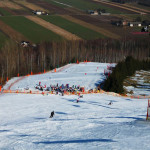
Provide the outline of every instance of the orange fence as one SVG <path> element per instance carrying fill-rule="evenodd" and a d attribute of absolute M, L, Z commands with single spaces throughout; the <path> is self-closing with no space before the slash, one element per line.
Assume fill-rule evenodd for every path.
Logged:
<path fill-rule="evenodd" d="M 130 96 L 123 94 L 119 94 L 112 92 L 106 92 L 102 90 L 96 90 L 96 89 L 92 91 L 86 91 L 82 92 L 76 91 L 78 92 L 69 92 L 65 91 L 64 94 L 65 95 L 73 95 L 88 94 L 97 94 L 97 93 L 110 95 L 118 97 L 126 97 L 140 99 L 145 99 L 150 98 L 150 96 L 143 96 L 139 95 L 133 96 L 135 95 Z M 28 94 L 40 94 L 44 95 L 53 94 L 58 94 L 54 91 L 40 91 L 24 90 L 3 90 L 3 93 L 13 93 Z"/>

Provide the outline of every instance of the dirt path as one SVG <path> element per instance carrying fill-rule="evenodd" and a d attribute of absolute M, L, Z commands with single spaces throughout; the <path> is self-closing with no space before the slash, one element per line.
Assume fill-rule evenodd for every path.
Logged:
<path fill-rule="evenodd" d="M 0 20 L 0 29 L 7 35 L 12 39 L 16 41 L 16 42 L 20 42 L 22 40 L 27 40 L 23 35 L 16 31 L 12 28 Z"/>
<path fill-rule="evenodd" d="M 34 22 L 52 31 L 61 36 L 62 36 L 68 40 L 80 40 L 82 39 L 77 36 L 59 27 L 44 20 L 38 17 L 34 16 L 26 16 L 27 19 L 29 19 Z"/>
<path fill-rule="evenodd" d="M 118 35 L 113 33 L 108 31 L 109 30 L 103 29 L 105 28 L 98 27 L 94 25 L 83 21 L 75 18 L 68 15 L 62 15 L 60 16 L 68 20 L 81 25 L 85 27 L 95 31 L 106 36 L 107 37 L 115 39 L 119 39 L 121 37 Z M 83 16 L 86 17 L 86 15 Z"/>
<path fill-rule="evenodd" d="M 114 2 L 109 2 L 98 0 L 93 0 L 93 1 L 101 3 L 106 4 L 117 7 L 131 11 L 136 13 L 143 14 L 147 14 L 145 12 L 138 10 L 134 10 L 136 9 L 126 7 L 119 4 L 113 3 Z"/>

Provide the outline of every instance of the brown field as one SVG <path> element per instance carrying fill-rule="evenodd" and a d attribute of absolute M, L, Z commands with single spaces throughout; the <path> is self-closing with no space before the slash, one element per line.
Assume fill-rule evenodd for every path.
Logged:
<path fill-rule="evenodd" d="M 105 4 L 109 5 L 120 8 L 130 11 L 136 13 L 142 14 L 146 14 L 146 13 L 140 10 L 137 10 L 136 8 L 136 10 L 132 8 L 127 7 L 120 4 L 115 3 L 111 2 L 109 2 L 98 0 L 93 0 L 93 1 Z"/>
<path fill-rule="evenodd" d="M 131 5 L 127 3 L 126 3 L 124 4 L 123 5 L 123 6 L 133 9 L 134 9 L 145 12 L 146 13 L 150 13 L 150 10 L 148 10 L 136 7 Z"/>
<path fill-rule="evenodd" d="M 59 35 L 64 37 L 65 39 L 70 40 L 80 40 L 82 39 L 77 36 L 59 27 L 44 20 L 38 17 L 34 16 L 26 16 L 27 19 L 29 19 L 34 22 L 52 31 Z"/>
<path fill-rule="evenodd" d="M 60 16 L 62 17 L 69 20 L 73 22 L 81 25 L 85 27 L 93 30 L 106 36 L 107 37 L 115 39 L 119 39 L 120 37 L 120 36 L 109 31 L 104 29 L 105 28 L 98 27 L 94 25 L 87 22 L 85 22 L 83 21 L 68 15 L 64 15 Z M 88 16 L 86 15 L 79 15 L 85 18 Z"/>
<path fill-rule="evenodd" d="M 12 15 L 18 15 L 13 11 L 18 10 L 20 9 L 13 9 L 13 10 L 7 7 L 2 8 L 4 9 Z"/>
<path fill-rule="evenodd" d="M 64 15 L 68 14 L 69 15 L 73 14 L 77 14 L 78 12 L 71 8 L 72 9 L 66 8 L 62 8 L 52 4 L 48 3 L 44 1 L 31 0 L 27 0 L 28 2 L 36 4 L 36 5 L 41 7 L 47 10 L 49 10 L 50 13 L 54 14 L 58 14 L 63 15 L 64 13 Z"/>
<path fill-rule="evenodd" d="M 21 15 L 22 16 L 27 15 L 31 15 L 31 12 L 30 11 L 22 10 L 24 9 L 20 10 L 13 10 L 13 13 L 16 15 Z"/>
<path fill-rule="evenodd" d="M 23 9 L 23 8 L 15 3 L 12 2 L 8 0 L 1 0 L 0 3 L 0 7 L 7 7 L 13 9 Z"/>
<path fill-rule="evenodd" d="M 26 1 L 18 0 L 13 0 L 17 3 L 23 5 L 23 6 L 28 8 L 32 10 L 41 10 L 49 12 L 49 11 L 37 5 Z"/>
<path fill-rule="evenodd" d="M 12 39 L 16 41 L 17 42 L 19 42 L 23 40 L 27 40 L 23 35 L 16 31 L 6 24 L 0 20 L 0 30 L 1 30 Z"/>

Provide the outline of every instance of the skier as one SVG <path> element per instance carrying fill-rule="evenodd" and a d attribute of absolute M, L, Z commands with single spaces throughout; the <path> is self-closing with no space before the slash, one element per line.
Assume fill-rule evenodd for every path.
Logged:
<path fill-rule="evenodd" d="M 110 101 L 108 105 L 112 105 L 112 101 Z"/>
<path fill-rule="evenodd" d="M 53 118 L 54 114 L 54 111 L 52 111 L 50 117 L 48 118 Z"/>
<path fill-rule="evenodd" d="M 79 102 L 79 98 L 78 96 L 77 103 Z"/>

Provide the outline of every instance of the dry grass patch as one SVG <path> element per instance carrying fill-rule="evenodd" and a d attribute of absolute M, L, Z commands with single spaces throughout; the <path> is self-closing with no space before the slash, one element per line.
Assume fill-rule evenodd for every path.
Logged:
<path fill-rule="evenodd" d="M 34 16 L 26 16 L 27 19 L 29 19 L 34 22 L 44 27 L 45 28 L 49 29 L 50 30 L 63 37 L 67 39 L 68 40 L 80 40 L 82 39 L 77 36 L 61 28 L 57 26 L 42 19 L 38 17 Z"/>
<path fill-rule="evenodd" d="M 45 9 L 34 4 L 28 2 L 24 0 L 14 0 L 15 2 L 24 6 L 32 10 L 42 10 L 48 12 L 49 12 L 49 11 Z"/>
<path fill-rule="evenodd" d="M 124 80 L 124 84 L 122 85 L 127 86 L 131 86 L 131 85 L 135 87 L 138 85 L 140 80 L 143 80 L 143 83 L 148 83 L 149 85 L 150 81 L 150 71 L 144 71 L 140 70 L 142 71 L 136 71 L 136 72 L 133 76 L 129 77 Z"/>
<path fill-rule="evenodd" d="M 126 86 L 132 86 L 130 85 L 134 86 L 137 85 L 137 81 L 132 79 L 131 78 L 130 76 L 128 79 L 127 77 L 124 81 L 123 85 Z"/>
<path fill-rule="evenodd" d="M 7 7 L 13 9 L 24 9 L 22 7 L 11 1 L 7 0 L 0 0 L 0 7 Z"/>
<path fill-rule="evenodd" d="M 150 83 L 150 71 L 141 71 L 137 72 L 139 75 L 143 77 L 144 81 L 144 83 Z"/>
<path fill-rule="evenodd" d="M 119 39 L 121 37 L 117 35 L 104 29 L 100 27 L 98 27 L 89 23 L 83 21 L 75 18 L 68 15 L 63 15 L 60 17 L 62 17 L 70 21 L 81 25 L 92 30 L 104 35 L 104 36 L 115 39 Z M 86 18 L 86 15 L 85 16 Z"/>

